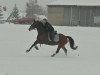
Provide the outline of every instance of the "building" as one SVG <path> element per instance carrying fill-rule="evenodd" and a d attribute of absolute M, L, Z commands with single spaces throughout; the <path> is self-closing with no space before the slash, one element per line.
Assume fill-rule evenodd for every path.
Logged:
<path fill-rule="evenodd" d="M 48 20 L 54 25 L 61 25 L 76 26 L 78 25 L 83 26 L 100 26 L 100 0 L 59 0 L 52 2 L 47 5 L 48 9 Z"/>

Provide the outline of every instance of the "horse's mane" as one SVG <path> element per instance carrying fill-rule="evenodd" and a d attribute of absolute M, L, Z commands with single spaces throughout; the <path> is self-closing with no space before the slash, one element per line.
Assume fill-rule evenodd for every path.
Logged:
<path fill-rule="evenodd" d="M 40 24 L 38 25 L 42 24 L 43 26 L 43 23 L 39 20 L 35 21 Z"/>
<path fill-rule="evenodd" d="M 39 28 L 41 30 L 44 32 L 44 30 L 43 23 L 40 21 L 38 20 L 36 21 Z"/>

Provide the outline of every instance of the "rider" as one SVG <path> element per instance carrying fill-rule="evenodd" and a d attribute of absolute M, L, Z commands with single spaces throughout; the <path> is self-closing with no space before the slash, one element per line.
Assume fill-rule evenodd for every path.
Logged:
<path fill-rule="evenodd" d="M 46 18 L 45 17 L 42 21 L 44 30 L 45 31 L 49 33 L 50 37 L 51 40 L 54 41 L 54 29 L 52 25 L 48 22 Z"/>

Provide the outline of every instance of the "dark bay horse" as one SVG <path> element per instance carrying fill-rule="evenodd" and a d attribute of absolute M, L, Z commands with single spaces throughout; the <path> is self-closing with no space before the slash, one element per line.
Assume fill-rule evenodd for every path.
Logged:
<path fill-rule="evenodd" d="M 52 45 L 58 45 L 58 47 L 56 51 L 53 55 L 50 56 L 54 57 L 58 52 L 59 54 L 59 50 L 62 48 L 67 56 L 67 49 L 65 47 L 65 43 L 66 45 L 69 41 L 70 45 L 70 47 L 74 50 L 76 50 L 78 46 L 74 46 L 74 41 L 72 37 L 63 35 L 64 34 L 59 34 L 59 41 L 58 42 L 50 41 L 48 39 L 48 32 L 44 32 L 43 29 L 42 22 L 38 21 L 35 21 L 34 19 L 34 23 L 30 26 L 29 31 L 34 30 L 32 29 L 37 29 L 38 35 L 37 34 L 37 39 L 31 47 L 27 50 L 26 49 L 27 54 L 32 48 L 33 47 L 34 47 L 38 50 L 37 44 L 41 44 Z"/>

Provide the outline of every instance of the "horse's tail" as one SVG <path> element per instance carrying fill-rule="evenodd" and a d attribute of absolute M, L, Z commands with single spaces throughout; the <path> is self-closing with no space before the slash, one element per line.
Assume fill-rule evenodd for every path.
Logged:
<path fill-rule="evenodd" d="M 76 50 L 78 46 L 74 46 L 74 41 L 72 37 L 68 36 L 66 37 L 69 39 L 70 47 L 74 50 Z"/>

